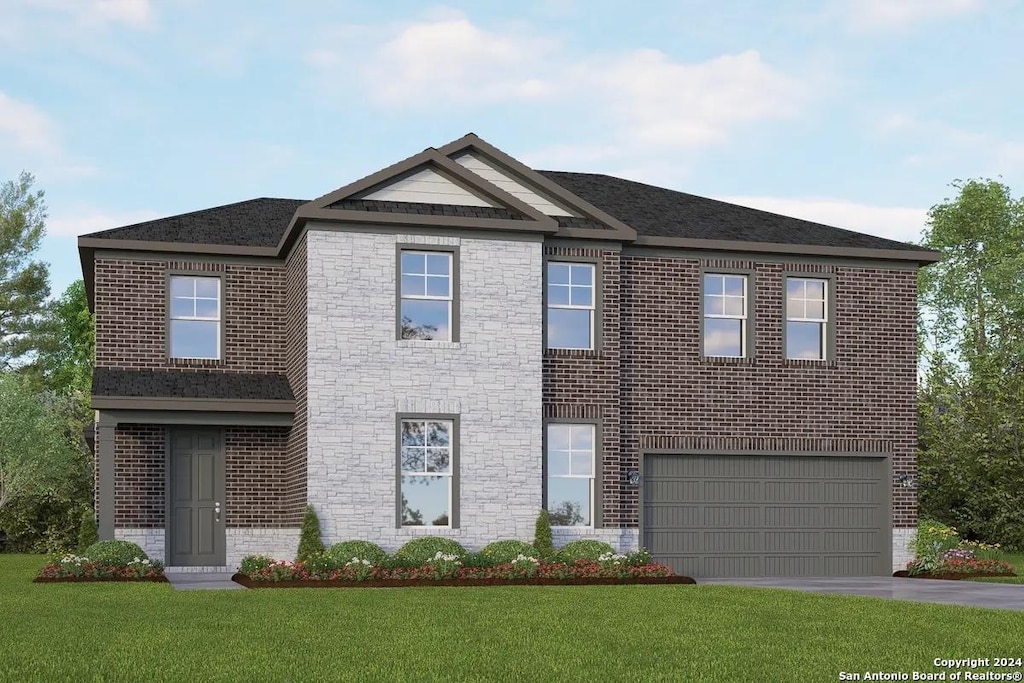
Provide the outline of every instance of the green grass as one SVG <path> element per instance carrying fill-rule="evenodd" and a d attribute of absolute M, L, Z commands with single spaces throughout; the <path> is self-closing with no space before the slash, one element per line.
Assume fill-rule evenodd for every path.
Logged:
<path fill-rule="evenodd" d="M 1003 560 L 1013 565 L 1018 576 L 1014 577 L 990 577 L 971 579 L 968 580 L 983 582 L 995 583 L 1024 584 L 1024 553 L 1000 552 L 992 554 L 993 559 Z"/>
<path fill-rule="evenodd" d="M 0 555 L 0 680 L 79 681 L 197 680 L 210 681 L 427 681 L 431 680 L 642 681 L 801 681 L 838 680 L 840 671 L 933 671 L 933 658 L 1019 652 L 1024 613 L 729 586 L 662 586 L 268 590 L 175 592 L 167 584 L 31 584 L 42 557 Z"/>

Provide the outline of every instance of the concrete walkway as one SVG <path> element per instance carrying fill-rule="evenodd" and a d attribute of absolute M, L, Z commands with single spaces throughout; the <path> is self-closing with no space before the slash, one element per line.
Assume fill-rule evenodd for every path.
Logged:
<path fill-rule="evenodd" d="M 842 578 L 748 578 L 726 579 L 697 579 L 698 584 L 711 584 L 777 588 L 835 594 L 857 595 L 901 600 L 1024 611 L 1024 585 L 973 582 L 969 581 L 916 579 L 885 577 L 846 577 Z"/>
<path fill-rule="evenodd" d="M 233 572 L 198 572 L 166 571 L 165 575 L 175 590 L 241 590 L 245 588 L 231 580 Z"/>

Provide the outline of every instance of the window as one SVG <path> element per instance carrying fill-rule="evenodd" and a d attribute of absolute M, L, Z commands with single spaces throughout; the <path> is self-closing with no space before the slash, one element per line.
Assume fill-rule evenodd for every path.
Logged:
<path fill-rule="evenodd" d="M 454 252 L 418 251 L 402 249 L 400 253 L 400 294 L 398 339 L 453 341 L 453 294 L 455 290 L 453 272 Z"/>
<path fill-rule="evenodd" d="M 595 313 L 595 264 L 549 262 L 547 268 L 548 283 L 547 294 L 547 347 L 555 349 L 594 349 Z"/>
<path fill-rule="evenodd" d="M 219 359 L 221 344 L 221 278 L 215 277 L 179 276 L 170 276 L 169 325 L 169 354 L 171 358 L 198 359 Z"/>
<path fill-rule="evenodd" d="M 428 419 L 400 419 L 400 473 L 399 490 L 400 526 L 422 526 L 451 527 L 453 514 L 454 420 Z"/>
<path fill-rule="evenodd" d="M 747 355 L 747 277 L 743 275 L 721 274 L 708 273 L 704 275 L 703 324 L 703 356 L 724 357 L 743 357 Z"/>
<path fill-rule="evenodd" d="M 552 526 L 593 526 L 595 475 L 595 426 L 586 424 L 549 424 L 547 430 L 547 457 L 546 506 Z"/>
<path fill-rule="evenodd" d="M 788 277 L 786 281 L 786 358 L 794 359 L 824 360 L 826 356 L 827 312 L 828 281 L 823 279 Z"/>

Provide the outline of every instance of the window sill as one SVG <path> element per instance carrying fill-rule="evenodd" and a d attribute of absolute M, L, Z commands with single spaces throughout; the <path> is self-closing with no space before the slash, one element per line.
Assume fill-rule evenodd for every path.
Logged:
<path fill-rule="evenodd" d="M 783 361 L 784 366 L 797 367 L 814 367 L 831 368 L 838 367 L 838 362 L 833 359 L 788 359 L 788 358 Z"/>
<path fill-rule="evenodd" d="M 400 340 L 396 340 L 396 348 L 423 348 L 446 349 L 462 349 L 462 342 L 441 341 L 427 340 L 415 340 L 404 339 Z"/>
<path fill-rule="evenodd" d="M 168 365 L 174 367 L 218 367 L 226 365 L 226 361 L 222 359 L 179 358 L 167 358 Z"/>
<path fill-rule="evenodd" d="M 402 526 L 396 529 L 401 534 L 411 535 L 409 536 L 422 535 L 447 534 L 455 532 L 457 534 L 461 531 L 458 527 L 423 526 Z"/>
<path fill-rule="evenodd" d="M 601 355 L 599 351 L 594 349 L 544 349 L 544 357 L 555 358 L 597 358 Z"/>
<path fill-rule="evenodd" d="M 745 366 L 756 365 L 757 361 L 757 357 L 728 357 L 706 356 L 701 356 L 701 363 L 708 365 L 740 365 Z"/>

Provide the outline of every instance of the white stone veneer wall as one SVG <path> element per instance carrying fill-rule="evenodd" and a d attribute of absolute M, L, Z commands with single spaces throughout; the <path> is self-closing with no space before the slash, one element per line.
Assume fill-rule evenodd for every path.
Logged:
<path fill-rule="evenodd" d="M 269 555 L 277 559 L 293 560 L 298 550 L 299 529 L 259 528 L 250 529 L 238 528 L 227 528 L 226 533 L 226 569 L 233 571 L 237 569 L 243 557 L 250 554 L 258 554 Z M 115 538 L 136 543 L 154 560 L 165 561 L 165 533 L 163 529 L 142 529 L 120 528 L 115 530 Z M 224 570 L 223 566 L 187 568 L 196 571 Z"/>
<path fill-rule="evenodd" d="M 634 528 L 586 529 L 553 528 L 551 533 L 554 547 L 559 548 L 572 541 L 583 539 L 591 539 L 606 542 L 621 553 L 631 552 L 639 548 L 639 530 Z"/>
<path fill-rule="evenodd" d="M 452 537 L 471 550 L 500 538 L 532 539 L 535 520 L 541 505 L 542 470 L 542 246 L 538 237 L 521 240 L 330 232 L 311 226 L 308 235 L 308 500 L 319 515 L 325 545 L 348 539 L 369 539 L 392 551 L 411 538 L 425 534 Z M 439 413 L 460 415 L 460 528 L 396 528 L 396 413 Z M 457 343 L 396 340 L 396 247 L 397 243 L 458 246 L 460 339 Z"/>
<path fill-rule="evenodd" d="M 907 563 L 914 559 L 914 553 L 908 547 L 916 535 L 916 528 L 894 528 L 892 539 L 892 567 L 894 572 L 900 570 L 905 570 Z"/>
<path fill-rule="evenodd" d="M 127 541 L 137 544 L 143 549 L 151 560 L 164 561 L 165 551 L 165 529 L 139 528 L 115 528 L 114 533 L 115 539 Z"/>

